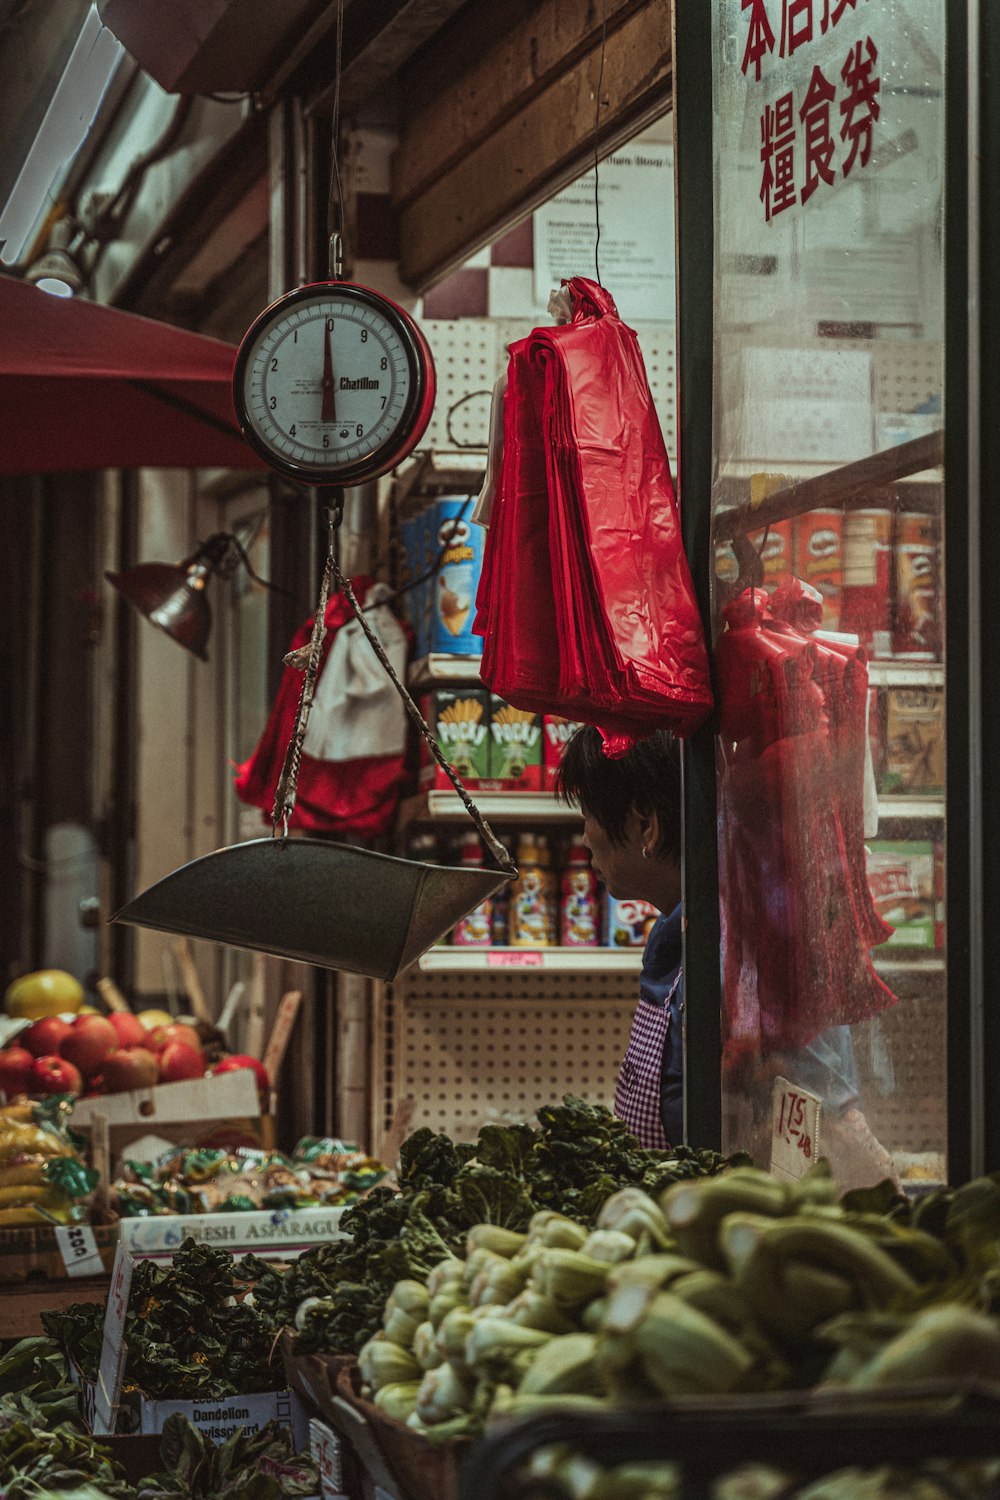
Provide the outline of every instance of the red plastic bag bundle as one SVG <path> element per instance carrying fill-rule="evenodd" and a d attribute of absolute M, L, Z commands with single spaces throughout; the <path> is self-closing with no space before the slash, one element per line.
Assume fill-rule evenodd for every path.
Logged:
<path fill-rule="evenodd" d="M 328 759 L 302 751 L 295 804 L 289 827 L 360 838 L 373 838 L 390 830 L 406 778 L 405 754 L 402 749 L 385 754 L 370 753 L 351 758 Z M 268 825 L 271 821 L 275 793 L 295 723 L 303 680 L 302 671 L 286 664 L 274 704 L 257 747 L 249 759 L 235 768 L 234 789 L 242 801 L 260 808 Z M 324 619 L 326 633 L 321 646 L 320 680 L 324 674 L 340 632 L 354 623 L 354 614 L 345 594 L 339 593 L 329 598 Z M 370 647 L 366 647 L 374 668 L 392 695 L 403 718 L 400 744 L 405 736 L 405 717 L 402 704 Z M 309 644 L 313 626 L 312 616 L 297 632 L 289 648 L 290 653 Z M 372 579 L 358 577 L 351 584 L 362 607 L 372 586 Z M 317 707 L 314 703 L 311 726 L 317 717 Z M 409 627 L 401 626 L 409 639 Z"/>
<path fill-rule="evenodd" d="M 726 1061 L 733 1068 L 748 1054 L 755 1057 L 800 1048 L 830 1026 L 860 1022 L 897 1001 L 875 972 L 867 950 L 892 934 L 873 909 L 865 870 L 862 795 L 866 733 L 867 663 L 861 648 L 814 639 L 808 589 L 795 581 L 772 599 L 751 589 L 728 604 L 716 655 L 720 695 L 720 881 Z"/>
<path fill-rule="evenodd" d="M 575 314 L 569 324 L 538 329 L 511 346 L 504 414 L 504 451 L 484 557 L 475 630 L 484 637 L 482 677 L 493 690 L 517 707 L 554 712 L 601 728 L 609 753 L 619 753 L 635 739 L 661 728 L 688 736 L 712 710 L 707 653 L 680 530 L 667 455 L 634 332 L 619 320 L 611 295 L 583 277 L 568 282 Z"/>

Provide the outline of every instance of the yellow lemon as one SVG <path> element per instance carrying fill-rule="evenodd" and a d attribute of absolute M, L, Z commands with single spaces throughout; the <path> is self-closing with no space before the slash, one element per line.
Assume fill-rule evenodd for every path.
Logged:
<path fill-rule="evenodd" d="M 36 1019 L 68 1012 L 78 1012 L 84 1000 L 84 990 L 78 980 L 66 971 L 55 969 L 46 969 L 22 975 L 8 986 L 4 998 L 5 1009 L 10 1017 Z"/>

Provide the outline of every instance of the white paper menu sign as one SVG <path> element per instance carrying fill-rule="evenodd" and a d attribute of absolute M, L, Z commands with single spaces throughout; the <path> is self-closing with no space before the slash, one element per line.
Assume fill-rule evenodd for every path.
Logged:
<path fill-rule="evenodd" d="M 119 1244 L 112 1269 L 111 1286 L 106 1307 L 102 1348 L 95 1398 L 93 1431 L 95 1435 L 107 1436 L 114 1432 L 127 1352 L 124 1336 L 124 1329 L 135 1262 L 131 1254 Z"/>
<path fill-rule="evenodd" d="M 802 1177 L 818 1158 L 821 1099 L 802 1087 L 778 1075 L 774 1080 L 772 1096 L 772 1126 L 770 1171 L 775 1177 L 785 1180 L 796 1180 Z"/>

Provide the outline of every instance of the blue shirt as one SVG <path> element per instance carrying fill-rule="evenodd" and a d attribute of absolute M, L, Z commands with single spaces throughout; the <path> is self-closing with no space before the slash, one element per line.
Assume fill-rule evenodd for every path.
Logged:
<path fill-rule="evenodd" d="M 645 945 L 640 980 L 640 999 L 657 1007 L 664 1005 L 681 969 L 682 957 L 681 903 L 669 914 L 660 914 L 653 926 Z M 683 1041 L 682 1032 L 683 980 L 670 1001 L 670 1017 L 665 1036 L 660 1085 L 660 1110 L 664 1131 L 671 1146 L 683 1143 Z"/>

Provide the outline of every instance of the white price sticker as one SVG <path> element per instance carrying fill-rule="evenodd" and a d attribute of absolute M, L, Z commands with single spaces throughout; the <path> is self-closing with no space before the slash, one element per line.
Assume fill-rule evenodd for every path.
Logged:
<path fill-rule="evenodd" d="M 770 1169 L 773 1175 L 786 1180 L 796 1180 L 804 1175 L 815 1162 L 818 1155 L 821 1100 L 807 1090 L 780 1076 L 774 1079 L 772 1101 L 772 1132 Z"/>
<path fill-rule="evenodd" d="M 92 1228 L 82 1225 L 56 1226 L 55 1234 L 68 1277 L 83 1277 L 103 1274 L 104 1267 Z"/>
<path fill-rule="evenodd" d="M 343 1482 L 341 1440 L 325 1423 L 313 1418 L 309 1425 L 311 1454 L 319 1470 L 322 1500 L 340 1500 L 344 1493 Z"/>

